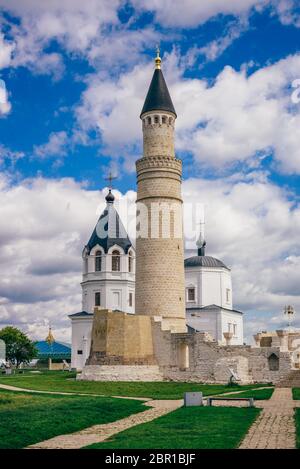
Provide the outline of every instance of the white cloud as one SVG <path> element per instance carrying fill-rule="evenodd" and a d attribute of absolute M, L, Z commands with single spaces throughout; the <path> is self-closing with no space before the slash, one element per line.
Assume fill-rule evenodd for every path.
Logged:
<path fill-rule="evenodd" d="M 190 152 L 199 165 L 222 170 L 238 162 L 246 162 L 251 165 L 259 165 L 262 157 L 273 154 L 274 160 L 282 173 L 300 173 L 300 155 L 298 143 L 300 139 L 300 123 L 299 104 L 293 104 L 291 97 L 294 90 L 291 87 L 293 81 L 300 76 L 300 55 L 289 56 L 272 65 L 264 67 L 249 75 L 246 66 L 237 71 L 228 65 L 221 71 L 212 85 L 198 78 L 184 78 L 184 61 L 180 62 L 178 53 L 175 49 L 172 54 L 166 54 L 163 63 L 163 69 L 178 116 L 176 127 L 177 149 L 182 152 Z M 77 117 L 80 125 L 85 130 L 98 128 L 102 141 L 110 153 L 122 156 L 141 151 L 141 124 L 138 117 L 153 73 L 153 63 L 146 66 L 138 65 L 132 70 L 114 81 L 99 74 L 90 77 L 87 89 L 82 96 L 82 101 L 77 110 Z"/>
<path fill-rule="evenodd" d="M 177 84 L 173 93 L 174 100 L 177 104 L 178 120 L 178 142 L 180 150 L 187 150 L 192 152 L 198 162 L 204 165 L 222 167 L 238 161 L 245 161 L 262 154 L 269 154 L 274 150 L 274 157 L 281 171 L 287 173 L 300 172 L 300 155 L 297 143 L 300 137 L 300 117 L 298 105 L 292 105 L 290 88 L 293 80 L 299 76 L 300 70 L 300 56 L 295 54 L 274 64 L 260 69 L 248 77 L 246 69 L 236 71 L 228 66 L 218 75 L 214 84 L 210 87 L 202 80 L 183 80 Z"/>
<path fill-rule="evenodd" d="M 99 216 L 105 205 L 104 196 L 106 192 L 89 191 L 71 179 L 52 180 L 40 179 L 25 181 L 17 187 L 12 187 L 3 176 L 0 180 L 0 219 L 10 221 L 0 225 L 0 264 L 3 274 L 0 280 L 0 324 L 14 323 L 27 330 L 36 338 L 44 338 L 49 320 L 52 324 L 58 338 L 66 340 L 70 337 L 68 314 L 79 311 L 81 307 L 81 250 L 88 240 Z M 184 199 L 190 203 L 203 203 L 205 207 L 207 254 L 221 259 L 232 268 L 234 290 L 233 294 L 234 306 L 246 312 L 245 319 L 248 336 L 255 324 L 260 328 L 275 327 L 282 320 L 280 313 L 286 303 L 292 303 L 300 311 L 300 292 L 297 284 L 300 264 L 299 238 L 300 234 L 300 209 L 283 189 L 269 182 L 266 176 L 258 171 L 247 175 L 239 174 L 234 178 L 211 181 L 203 179 L 189 179 L 183 183 Z M 114 190 L 117 199 L 128 200 L 130 215 L 134 209 L 135 192 L 130 191 L 123 195 Z M 130 222 L 130 233 L 132 237 L 135 224 L 126 214 L 126 210 L 118 209 L 126 225 L 126 219 Z M 191 215 L 187 216 L 185 230 L 186 236 L 190 235 Z M 195 247 L 195 239 L 187 248 Z M 275 317 L 271 325 L 269 317 Z"/>
<path fill-rule="evenodd" d="M 38 0 L 28 0 L 24 3 L 17 0 L 0 0 L 0 5 L 4 10 L 22 18 L 22 26 L 28 35 L 30 32 L 30 28 L 35 28 L 33 32 L 36 37 L 46 41 L 48 39 L 56 39 L 60 41 L 72 50 L 86 49 L 94 38 L 101 32 L 101 28 L 106 24 L 114 24 L 118 23 L 117 11 L 121 1 L 119 0 L 89 0 L 87 3 L 80 0 L 48 0 L 41 2 Z"/>
<path fill-rule="evenodd" d="M 149 0 L 132 0 L 133 5 L 138 9 L 154 12 L 156 21 L 163 25 L 178 27 L 195 27 L 220 14 L 237 16 L 246 14 L 252 7 L 261 8 L 270 2 L 267 0 L 211 0 L 206 2 L 197 0 L 167 0 L 163 1 L 157 0 L 147 1 Z"/>
<path fill-rule="evenodd" d="M 10 42 L 8 42 L 4 40 L 4 35 L 0 33 L 0 69 L 7 67 L 10 64 L 12 53 L 14 49 L 14 44 Z"/>
<path fill-rule="evenodd" d="M 200 54 L 204 55 L 207 61 L 214 61 L 236 40 L 248 29 L 249 25 L 247 19 L 243 18 L 236 22 L 231 23 L 228 28 L 224 35 L 210 42 L 204 46 L 199 48 L 195 48 L 193 54 L 198 55 Z"/>
<path fill-rule="evenodd" d="M 65 131 L 60 131 L 56 132 L 52 132 L 47 143 L 34 147 L 34 155 L 35 155 L 41 158 L 45 158 L 55 156 L 59 158 L 63 157 L 67 155 L 68 136 Z"/>
<path fill-rule="evenodd" d="M 121 0 L 91 0 L 84 2 L 79 0 L 45 1 L 34 0 L 25 2 L 0 0 L 0 7 L 14 15 L 20 20 L 20 24 L 16 25 L 6 20 L 10 27 L 9 33 L 14 37 L 14 55 L 11 61 L 11 67 L 25 66 L 35 73 L 54 74 L 54 78 L 60 78 L 64 70 L 63 60 L 61 54 L 47 51 L 47 47 L 55 40 L 72 57 L 80 56 L 86 60 L 92 65 L 109 73 L 111 68 L 116 69 L 131 65 L 139 59 L 140 52 L 152 42 L 153 46 L 159 39 L 161 35 L 150 26 L 139 30 L 129 30 L 130 25 L 121 23 L 118 17 L 118 10 L 123 3 Z"/>
<path fill-rule="evenodd" d="M 25 153 L 23 152 L 18 151 L 14 151 L 8 148 L 2 144 L 0 144 L 0 167 L 4 162 L 8 162 L 12 165 L 14 165 L 16 161 L 17 161 L 25 156 Z"/>
<path fill-rule="evenodd" d="M 279 18 L 283 25 L 293 25 L 296 27 L 300 27 L 300 17 L 299 4 L 298 0 L 273 0 L 272 4 L 275 12 L 277 13 Z"/>
<path fill-rule="evenodd" d="M 0 118 L 1 116 L 9 113 L 11 109 L 11 103 L 9 102 L 8 95 L 5 82 L 1 79 L 0 80 Z M 1 154 L 0 157 L 1 159 Z"/>
<path fill-rule="evenodd" d="M 167 0 L 163 1 L 157 0 L 147 1 L 149 0 L 132 0 L 132 3 L 138 11 L 144 11 L 153 12 L 155 17 L 155 21 L 163 26 L 187 28 L 190 27 L 196 27 L 220 15 L 232 15 L 236 17 L 247 18 L 253 11 L 260 12 L 264 11 L 267 7 L 271 8 L 272 13 L 278 15 L 279 20 L 285 25 L 293 25 L 299 28 L 300 24 L 299 4 L 298 0 L 212 0 L 208 1 L 190 0 Z M 218 40 L 211 44 L 211 46 L 217 46 Z"/>
<path fill-rule="evenodd" d="M 58 80 L 64 72 L 63 56 L 56 52 L 49 52 L 48 47 L 54 40 L 72 57 L 81 56 L 97 69 L 109 74 L 111 71 L 127 69 L 142 59 L 142 51 L 153 46 L 161 40 L 170 41 L 179 35 L 176 27 L 195 27 L 220 14 L 233 15 L 246 26 L 249 15 L 252 10 L 262 11 L 266 6 L 272 6 L 282 23 L 298 25 L 299 19 L 296 9 L 296 0 L 211 0 L 207 3 L 196 0 L 155 0 L 151 2 L 144 0 L 132 0 L 130 3 L 135 9 L 127 22 L 121 22 L 118 15 L 124 4 L 123 0 L 91 0 L 84 2 L 77 0 L 29 0 L 21 2 L 17 0 L 0 0 L 0 8 L 19 19 L 20 24 L 16 24 L 5 18 L 7 34 L 14 38 L 9 42 L 0 37 L 0 68 L 1 62 L 12 67 L 26 66 L 34 73 L 52 74 Z M 223 37 L 214 40 L 200 48 L 209 60 L 213 60 L 240 35 L 239 28 L 234 28 Z M 153 12 L 157 23 L 174 28 L 165 33 L 157 30 L 154 24 L 140 29 L 130 28 L 144 11 Z"/>

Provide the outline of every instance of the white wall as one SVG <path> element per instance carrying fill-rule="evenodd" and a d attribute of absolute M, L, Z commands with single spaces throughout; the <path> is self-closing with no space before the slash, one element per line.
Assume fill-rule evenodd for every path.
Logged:
<path fill-rule="evenodd" d="M 93 312 L 95 305 L 95 293 L 100 291 L 101 299 L 101 306 L 112 310 L 117 309 L 129 313 L 134 313 L 134 295 L 135 285 L 134 281 L 125 281 L 116 277 L 115 279 L 105 280 L 96 279 L 87 281 L 82 283 L 82 310 L 91 313 Z M 129 294 L 132 293 L 132 306 L 129 305 Z"/>
<path fill-rule="evenodd" d="M 230 326 L 232 333 L 234 329 L 233 325 L 236 325 L 236 332 L 231 341 L 231 345 L 243 345 L 243 318 L 242 314 L 223 310 L 225 309 L 207 310 L 201 310 L 187 311 L 187 320 L 188 324 L 196 329 L 195 330 L 208 332 L 211 336 L 221 344 L 225 344 L 226 342 L 223 335 L 224 332 L 228 332 L 228 323 Z"/>
<path fill-rule="evenodd" d="M 100 306 L 113 310 L 116 309 L 129 313 L 134 313 L 135 307 L 134 303 L 135 279 L 135 254 L 133 248 L 128 251 L 132 253 L 133 259 L 133 265 L 132 272 L 129 272 L 129 257 L 119 246 L 115 245 L 110 248 L 106 255 L 100 246 L 95 246 L 87 257 L 87 263 L 84 251 L 83 256 L 83 280 L 81 284 L 82 288 L 82 310 L 92 314 L 95 306 L 95 293 L 100 291 L 101 302 Z M 114 249 L 118 249 L 120 253 L 120 272 L 112 271 L 112 256 L 111 254 Z M 99 250 L 102 252 L 101 271 L 95 271 L 95 253 Z M 132 305 L 130 305 L 129 298 L 131 292 L 132 294 Z M 86 264 L 88 265 L 88 271 L 86 271 Z"/>
<path fill-rule="evenodd" d="M 244 340 L 243 339 L 243 315 L 238 313 L 224 311 L 223 309 L 222 314 L 222 338 L 224 342 L 223 333 L 224 332 L 229 332 L 233 332 L 234 328 L 233 325 L 235 325 L 236 332 L 231 341 L 231 345 L 242 345 Z M 229 323 L 230 325 L 230 331 L 229 330 Z"/>
<path fill-rule="evenodd" d="M 190 307 L 194 306 L 201 307 L 215 304 L 224 308 L 232 309 L 232 289 L 231 272 L 226 269 L 220 268 L 210 268 L 198 266 L 196 267 L 185 267 L 185 274 L 186 298 L 186 306 Z M 188 301 L 187 294 L 187 287 L 196 287 L 196 292 L 195 301 L 192 302 Z M 227 301 L 226 294 L 227 288 L 229 291 L 229 301 Z"/>
<path fill-rule="evenodd" d="M 89 355 L 91 343 L 91 334 L 92 328 L 93 316 L 88 317 L 79 317 L 71 318 L 72 336 L 71 367 L 81 371 Z M 78 350 L 82 350 L 82 354 L 78 354 Z"/>

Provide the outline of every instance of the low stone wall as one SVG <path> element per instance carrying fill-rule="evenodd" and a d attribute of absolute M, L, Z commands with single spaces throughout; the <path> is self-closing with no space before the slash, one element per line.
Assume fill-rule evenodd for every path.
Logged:
<path fill-rule="evenodd" d="M 83 370 L 82 373 L 77 375 L 77 380 L 98 381 L 139 381 L 144 382 L 159 381 L 163 381 L 163 377 L 157 365 L 141 365 L 135 366 L 119 365 L 115 366 L 99 365 L 86 365 Z"/>

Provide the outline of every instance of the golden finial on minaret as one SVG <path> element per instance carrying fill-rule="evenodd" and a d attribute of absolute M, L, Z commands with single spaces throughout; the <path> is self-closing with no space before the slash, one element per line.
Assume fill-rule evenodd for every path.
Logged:
<path fill-rule="evenodd" d="M 46 342 L 50 345 L 55 342 L 55 340 L 51 330 L 51 326 L 49 326 L 49 329 L 48 334 L 46 338 Z"/>
<path fill-rule="evenodd" d="M 155 67 L 156 69 L 160 69 L 161 68 L 161 64 L 160 49 L 158 45 L 157 44 L 156 50 Z"/>

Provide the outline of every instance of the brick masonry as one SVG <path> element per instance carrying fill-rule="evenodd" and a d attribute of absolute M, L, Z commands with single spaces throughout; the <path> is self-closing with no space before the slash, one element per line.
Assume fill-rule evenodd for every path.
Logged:
<path fill-rule="evenodd" d="M 174 145 L 174 126 L 175 116 L 170 113 L 163 113 L 153 112 L 143 116 L 143 130 L 144 156 L 136 162 L 137 176 L 137 228 L 136 253 L 136 296 L 135 307 L 137 315 L 161 316 L 165 322 L 166 327 L 178 332 L 186 330 L 185 317 L 184 253 L 183 238 L 181 183 L 182 165 L 181 161 L 175 158 Z M 163 217 L 169 212 L 169 219 Z M 156 116 L 159 122 L 154 124 Z M 150 116 L 152 123 L 147 123 Z M 166 212 L 168 206 L 172 210 Z"/>

